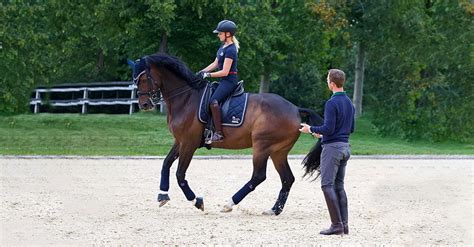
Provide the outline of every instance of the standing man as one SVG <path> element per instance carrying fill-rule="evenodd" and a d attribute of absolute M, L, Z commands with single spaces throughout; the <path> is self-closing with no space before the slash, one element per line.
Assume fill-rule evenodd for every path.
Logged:
<path fill-rule="evenodd" d="M 344 180 L 346 167 L 350 154 L 349 136 L 354 130 L 354 116 L 355 110 L 353 105 L 343 88 L 345 80 L 345 74 L 342 70 L 332 69 L 328 71 L 327 82 L 328 87 L 333 93 L 332 97 L 325 103 L 324 125 L 320 126 L 310 126 L 302 123 L 300 131 L 304 133 L 310 133 L 319 139 L 322 136 L 323 149 L 321 155 L 321 188 L 322 188 L 332 224 L 329 229 L 321 231 L 320 234 L 327 235 L 335 235 L 348 234 L 348 220 L 347 197 L 344 188 Z"/>

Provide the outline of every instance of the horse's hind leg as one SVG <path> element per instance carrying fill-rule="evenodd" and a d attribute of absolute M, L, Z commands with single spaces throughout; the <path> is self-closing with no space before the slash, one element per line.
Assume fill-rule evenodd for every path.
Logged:
<path fill-rule="evenodd" d="M 288 197 L 291 187 L 295 180 L 295 179 L 288 162 L 287 157 L 289 150 L 283 150 L 285 151 L 280 151 L 273 154 L 271 156 L 276 169 L 280 176 L 282 187 L 279 193 L 279 195 L 274 205 L 271 210 L 264 212 L 264 214 L 271 215 L 279 215 L 282 211 L 284 207 Z"/>
<path fill-rule="evenodd" d="M 266 169 L 268 158 L 269 156 L 260 152 L 257 152 L 254 148 L 253 163 L 253 173 L 250 181 L 245 184 L 231 199 L 228 204 L 225 205 L 222 212 L 228 212 L 232 211 L 232 207 L 237 204 L 241 201 L 261 183 L 266 179 Z"/>
<path fill-rule="evenodd" d="M 168 194 L 169 186 L 170 169 L 173 163 L 179 156 L 178 148 L 178 144 L 176 143 L 175 143 L 164 160 L 161 172 L 160 187 L 160 191 L 157 199 L 159 203 L 159 207 L 161 207 L 167 203 L 170 199 Z"/>

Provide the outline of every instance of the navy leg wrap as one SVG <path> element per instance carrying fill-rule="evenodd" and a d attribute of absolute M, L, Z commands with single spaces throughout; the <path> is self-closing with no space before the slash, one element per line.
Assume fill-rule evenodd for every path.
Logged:
<path fill-rule="evenodd" d="M 196 198 L 195 194 L 194 193 L 190 188 L 187 181 L 185 180 L 178 182 L 179 183 L 179 187 L 181 188 L 187 199 L 188 200 L 190 201 Z"/>
<path fill-rule="evenodd" d="M 279 215 L 282 211 L 287 200 L 289 193 L 289 191 L 287 190 L 285 190 L 281 189 L 278 198 L 275 204 L 272 208 L 272 211 L 277 215 Z"/>
<path fill-rule="evenodd" d="M 255 189 L 255 186 L 253 186 L 251 181 L 250 181 L 241 188 L 232 198 L 234 204 L 237 204 L 246 196 L 252 191 Z"/>
<path fill-rule="evenodd" d="M 163 167 L 162 171 L 161 172 L 160 189 L 162 191 L 168 191 L 169 189 L 169 183 L 170 171 L 170 167 Z"/>
<path fill-rule="evenodd" d="M 256 187 L 266 179 L 266 176 L 264 175 L 260 175 L 262 176 L 256 176 L 254 177 L 239 190 L 232 198 L 234 204 L 237 204 L 246 196 L 252 191 L 255 190 Z"/>

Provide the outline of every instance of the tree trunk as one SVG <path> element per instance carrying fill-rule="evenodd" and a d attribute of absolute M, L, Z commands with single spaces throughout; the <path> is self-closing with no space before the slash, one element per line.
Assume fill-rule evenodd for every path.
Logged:
<path fill-rule="evenodd" d="M 97 51 L 97 58 L 96 71 L 96 75 L 100 75 L 103 71 L 105 66 L 104 63 L 104 54 L 103 49 L 99 48 Z"/>
<path fill-rule="evenodd" d="M 159 48 L 159 52 L 163 53 L 167 53 L 168 51 L 168 36 L 166 32 L 166 31 L 163 30 L 162 33 L 161 40 Z"/>
<path fill-rule="evenodd" d="M 261 75 L 261 79 L 259 93 L 268 93 L 269 91 L 270 77 L 270 73 L 269 69 L 265 67 L 264 70 L 263 74 Z"/>
<path fill-rule="evenodd" d="M 355 116 L 356 118 L 362 115 L 362 103 L 363 93 L 364 73 L 365 67 L 364 63 L 365 57 L 365 50 L 364 46 L 362 42 L 358 43 L 357 51 L 355 69 L 355 77 L 354 88 L 353 101 L 355 108 Z"/>

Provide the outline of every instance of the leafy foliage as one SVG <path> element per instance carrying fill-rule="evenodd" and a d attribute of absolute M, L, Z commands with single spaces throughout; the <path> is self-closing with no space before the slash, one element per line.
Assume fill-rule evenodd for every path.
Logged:
<path fill-rule="evenodd" d="M 410 140 L 421 138 L 438 141 L 445 139 L 472 141 L 474 124 L 471 115 L 474 111 L 473 96 L 473 26 L 474 4 L 469 0 L 451 1 L 426 1 L 310 0 L 239 0 L 212 1 L 180 0 L 165 0 L 111 1 L 97 0 L 81 2 L 52 0 L 48 1 L 12 0 L 0 2 L 0 72 L 2 76 L 0 83 L 0 114 L 27 113 L 31 91 L 35 86 L 94 81 L 129 80 L 130 72 L 125 61 L 154 53 L 165 47 L 168 52 L 182 58 L 192 70 L 198 71 L 213 61 L 219 42 L 212 31 L 221 19 L 233 19 L 238 25 L 237 36 L 242 44 L 239 54 L 239 75 L 245 82 L 246 89 L 256 92 L 261 75 L 271 75 L 270 91 L 282 95 L 297 105 L 322 110 L 323 102 L 331 96 L 325 84 L 326 71 L 330 68 L 340 68 L 347 72 L 348 80 L 346 90 L 351 93 L 354 75 L 355 44 L 363 43 L 367 54 L 364 93 L 364 109 L 372 112 L 377 131 L 385 135 L 398 135 Z"/>

